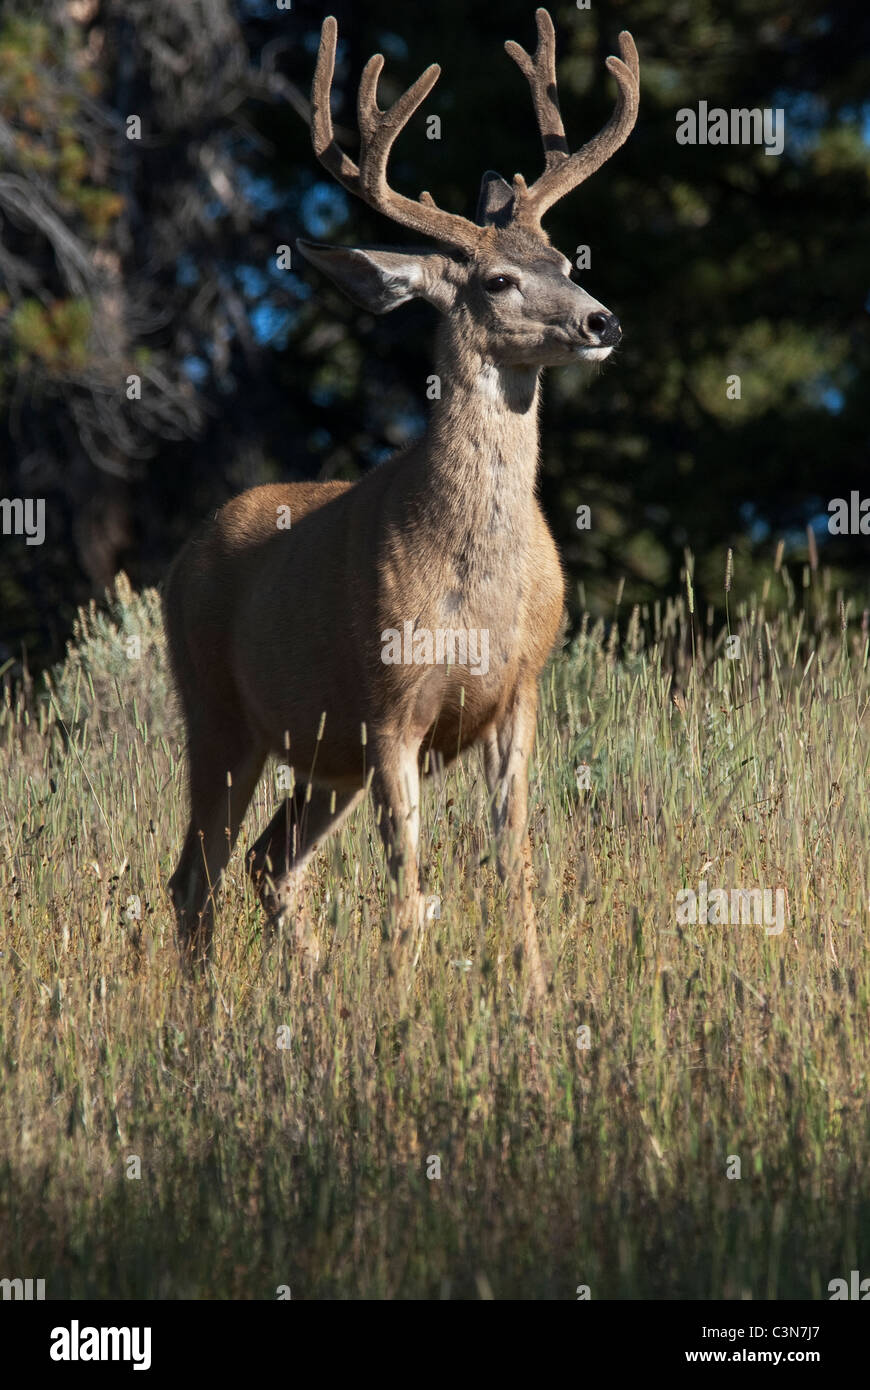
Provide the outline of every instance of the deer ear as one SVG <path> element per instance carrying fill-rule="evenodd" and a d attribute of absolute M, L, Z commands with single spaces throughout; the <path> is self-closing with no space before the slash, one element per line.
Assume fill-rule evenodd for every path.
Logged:
<path fill-rule="evenodd" d="M 483 174 L 479 196 L 476 218 L 477 223 L 482 226 L 503 226 L 507 224 L 513 210 L 514 190 L 499 174 L 490 170 Z"/>
<path fill-rule="evenodd" d="M 440 269 L 445 259 L 438 251 L 423 251 L 408 253 L 371 249 L 332 247 L 297 239 L 297 246 L 304 256 L 328 276 L 351 300 L 370 312 L 384 315 L 418 295 L 443 308 L 443 293 Z"/>

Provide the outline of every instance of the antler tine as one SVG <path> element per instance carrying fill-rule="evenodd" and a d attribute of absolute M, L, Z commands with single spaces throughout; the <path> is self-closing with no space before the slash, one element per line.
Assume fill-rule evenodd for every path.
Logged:
<path fill-rule="evenodd" d="M 319 160 L 344 187 L 398 223 L 432 238 L 469 251 L 479 244 L 484 231 L 474 223 L 438 208 L 427 192 L 417 202 L 389 188 L 386 171 L 390 153 L 397 136 L 434 86 L 440 74 L 440 66 L 433 64 L 384 112 L 377 106 L 377 83 L 384 64 L 383 54 L 375 54 L 368 60 L 362 73 L 358 96 L 358 117 L 361 141 L 359 166 L 335 142 L 330 107 L 330 97 L 334 73 L 338 22 L 330 15 L 323 23 L 311 97 L 311 128 L 313 148 Z"/>
<path fill-rule="evenodd" d="M 313 149 L 318 159 L 334 177 L 352 192 L 359 194 L 359 168 L 341 149 L 335 140 L 331 114 L 330 101 L 334 73 L 337 39 L 337 23 L 334 17 L 328 15 L 323 22 L 314 76 L 312 85 L 310 125 Z"/>
<path fill-rule="evenodd" d="M 514 40 L 507 41 L 504 46 L 507 53 L 517 64 L 529 82 L 536 116 L 545 152 L 545 169 L 555 168 L 567 158 L 570 152 L 559 107 L 555 61 L 555 31 L 551 17 L 545 9 L 539 8 L 536 13 L 538 41 L 534 59 Z"/>
<path fill-rule="evenodd" d="M 618 37 L 620 57 L 611 56 L 606 59 L 606 67 L 617 80 L 618 90 L 614 112 L 602 130 L 573 154 L 569 155 L 559 108 L 555 77 L 555 46 L 553 25 L 548 13 L 541 8 L 536 12 L 539 40 L 534 62 L 520 46 L 512 43 L 505 46 L 529 80 L 545 150 L 545 171 L 528 189 L 521 175 L 515 175 L 514 222 L 536 229 L 547 210 L 600 168 L 626 140 L 636 121 L 639 102 L 639 59 L 632 35 L 623 30 Z"/>
<path fill-rule="evenodd" d="M 362 143 L 361 158 L 361 181 L 366 196 L 373 200 L 377 198 L 388 199 L 395 196 L 387 183 L 386 168 L 390 153 L 397 136 L 432 89 L 440 76 L 440 68 L 436 63 L 429 66 L 403 95 L 387 111 L 382 111 L 377 104 L 377 84 L 384 65 L 383 55 L 375 54 L 368 60 L 361 77 L 358 98 L 358 120 Z"/>

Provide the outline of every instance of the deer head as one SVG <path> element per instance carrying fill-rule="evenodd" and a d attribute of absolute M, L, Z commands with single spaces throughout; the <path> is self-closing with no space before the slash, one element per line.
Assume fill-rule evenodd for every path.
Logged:
<path fill-rule="evenodd" d="M 361 145 L 358 165 L 335 142 L 330 107 L 337 35 L 336 19 L 328 16 L 323 24 L 311 100 L 311 128 L 314 153 L 340 184 L 393 221 L 433 239 L 437 248 L 406 252 L 368 248 L 333 248 L 299 240 L 300 250 L 356 302 L 373 313 L 387 313 L 415 296 L 432 303 L 446 316 L 448 347 L 504 368 L 533 368 L 606 358 L 622 337 L 618 319 L 571 279 L 572 263 L 550 245 L 540 220 L 555 203 L 593 174 L 625 141 L 637 120 L 640 64 L 631 34 L 619 34 L 620 56 L 605 60 L 618 85 L 617 105 L 609 121 L 597 135 L 572 154 L 565 136 L 556 87 L 554 26 L 546 9 L 536 10 L 538 42 L 534 57 L 512 41 L 504 46 L 528 80 L 545 154 L 545 170 L 530 187 L 519 173 L 510 184 L 492 171 L 483 176 L 476 222 L 440 209 L 426 191 L 417 202 L 389 188 L 386 170 L 394 140 L 433 87 L 441 71 L 433 63 L 387 111 L 379 110 L 376 93 L 384 56 L 376 53 L 366 64 L 359 87 L 358 118 Z"/>

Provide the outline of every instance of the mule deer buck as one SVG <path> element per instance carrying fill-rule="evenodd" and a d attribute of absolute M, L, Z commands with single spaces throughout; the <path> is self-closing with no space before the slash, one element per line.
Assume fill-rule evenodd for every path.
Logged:
<path fill-rule="evenodd" d="M 380 314 L 420 296 L 441 311 L 436 360 L 442 389 L 423 439 L 351 484 L 335 482 L 259 486 L 233 499 L 193 535 L 172 566 L 164 595 L 169 648 L 188 733 L 191 813 L 181 858 L 170 884 L 182 946 L 196 959 L 210 946 L 216 889 L 268 753 L 277 753 L 293 767 L 296 785 L 249 853 L 248 868 L 271 915 L 288 912 L 310 857 L 371 787 L 388 864 L 393 941 L 402 941 L 423 919 L 418 867 L 420 776 L 432 754 L 448 763 L 470 745 L 482 745 L 501 880 L 506 881 L 519 926 L 516 960 L 525 960 L 533 995 L 545 988 L 532 899 L 532 866 L 527 824 L 527 778 L 536 720 L 537 682 L 563 620 L 564 586 L 559 556 L 537 501 L 539 377 L 543 367 L 605 359 L 622 336 L 617 318 L 570 279 L 572 263 L 550 246 L 540 220 L 554 204 L 600 168 L 629 135 L 637 115 L 639 67 L 631 35 L 619 34 L 620 57 L 605 60 L 619 87 L 614 113 L 599 134 L 572 154 L 565 136 L 556 90 L 554 29 L 547 11 L 538 9 L 535 56 L 510 41 L 505 47 L 528 81 L 545 153 L 544 171 L 530 187 L 518 173 L 511 184 L 491 172 L 484 174 L 476 223 L 443 210 L 424 191 L 417 202 L 389 187 L 386 167 L 396 137 L 435 84 L 440 68 L 431 65 L 386 112 L 376 102 L 383 56 L 370 57 L 359 84 L 360 163 L 356 164 L 335 142 L 329 107 L 338 33 L 334 17 L 323 22 L 311 100 L 311 130 L 315 155 L 340 184 L 398 224 L 433 239 L 433 248 L 408 250 L 334 248 L 299 240 L 299 250 L 358 304 Z M 448 663 L 431 636 L 479 633 L 486 662 L 462 650 Z M 289 507 L 290 530 L 277 524 Z"/>

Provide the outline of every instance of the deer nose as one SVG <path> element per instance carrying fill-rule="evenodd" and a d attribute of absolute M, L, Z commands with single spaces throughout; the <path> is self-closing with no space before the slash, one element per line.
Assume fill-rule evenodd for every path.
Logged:
<path fill-rule="evenodd" d="M 585 335 L 601 346 L 612 346 L 620 341 L 622 334 L 620 322 L 614 314 L 598 309 L 588 314 L 583 321 L 582 328 Z"/>

